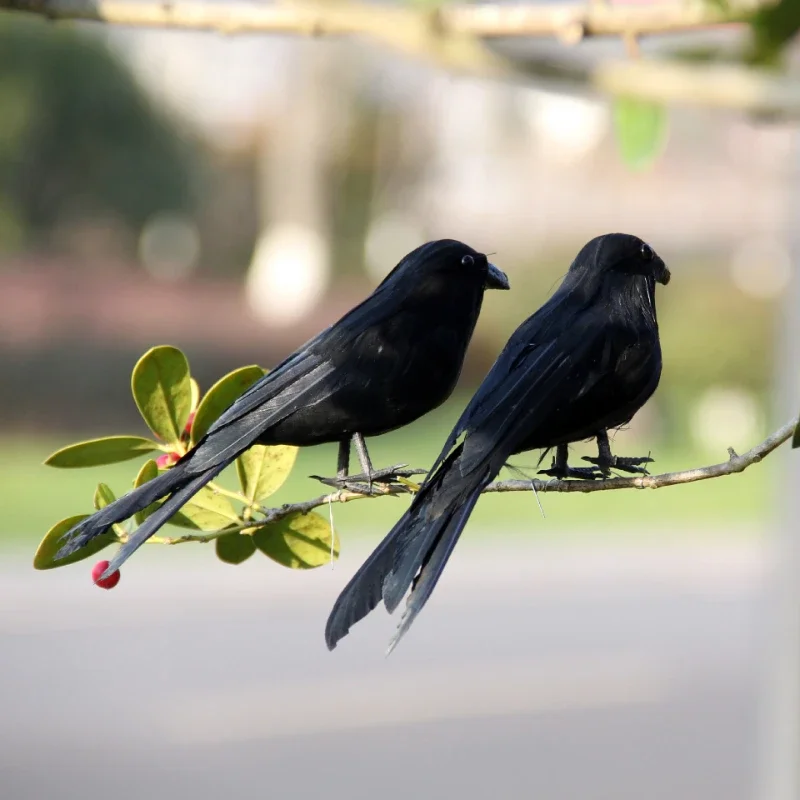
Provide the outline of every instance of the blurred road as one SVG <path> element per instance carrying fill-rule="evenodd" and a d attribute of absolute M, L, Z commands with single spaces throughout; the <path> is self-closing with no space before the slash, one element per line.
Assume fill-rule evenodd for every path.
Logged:
<path fill-rule="evenodd" d="M 756 753 L 756 704 L 762 644 L 764 554 L 756 544 L 563 547 L 524 544 L 521 538 L 493 548 L 484 540 L 461 545 L 431 602 L 392 658 L 382 656 L 395 622 L 381 611 L 357 627 L 332 655 L 325 650 L 322 632 L 328 608 L 367 550 L 348 547 L 336 569 L 294 574 L 255 557 L 239 568 L 226 567 L 201 548 L 154 548 L 128 565 L 116 590 L 104 593 L 89 584 L 90 562 L 48 573 L 33 573 L 28 561 L 4 556 L 0 570 L 0 797 L 4 800 L 147 800 L 262 798 L 460 798 L 540 798 L 548 800 L 743 800 L 752 796 Z"/>

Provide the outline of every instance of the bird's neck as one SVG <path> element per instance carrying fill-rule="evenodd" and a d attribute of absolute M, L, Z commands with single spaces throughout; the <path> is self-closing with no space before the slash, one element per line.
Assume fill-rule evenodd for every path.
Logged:
<path fill-rule="evenodd" d="M 655 281 L 652 277 L 640 275 L 624 275 L 617 273 L 606 273 L 593 282 L 583 284 L 583 301 L 588 304 L 601 304 L 606 308 L 610 321 L 626 326 L 631 325 L 639 327 L 643 323 L 654 330 L 658 329 L 655 301 Z"/>

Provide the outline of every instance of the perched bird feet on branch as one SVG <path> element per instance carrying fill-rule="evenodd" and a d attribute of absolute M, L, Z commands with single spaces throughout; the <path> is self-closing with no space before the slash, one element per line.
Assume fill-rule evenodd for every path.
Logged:
<path fill-rule="evenodd" d="M 333 478 L 314 475 L 310 476 L 324 484 L 337 489 L 346 489 L 366 494 L 385 494 L 384 487 L 392 484 L 405 483 L 400 478 L 410 478 L 414 476 L 427 474 L 427 470 L 421 469 L 409 468 L 407 464 L 399 464 L 366 473 L 340 476 Z"/>
<path fill-rule="evenodd" d="M 650 456 L 644 457 L 628 457 L 614 456 L 611 451 L 607 430 L 597 434 L 598 452 L 598 457 L 583 457 L 584 461 L 594 464 L 604 477 L 609 477 L 612 469 L 634 474 L 649 475 L 648 469 L 643 465 L 655 461 Z"/>
<path fill-rule="evenodd" d="M 648 469 L 643 465 L 655 461 L 650 457 L 630 457 L 612 456 L 610 460 L 605 460 L 600 457 L 583 457 L 583 460 L 596 465 L 596 469 L 605 477 L 609 476 L 612 469 L 634 474 L 650 475 Z"/>
<path fill-rule="evenodd" d="M 550 469 L 543 470 L 539 470 L 537 474 L 543 474 L 559 480 L 571 479 L 592 480 L 602 477 L 601 473 L 597 467 L 581 467 L 575 468 L 568 466 L 561 468 L 555 465 L 555 460 Z"/>
<path fill-rule="evenodd" d="M 317 476 L 310 476 L 324 484 L 337 489 L 346 489 L 364 494 L 384 494 L 386 485 L 403 483 L 402 479 L 417 475 L 426 474 L 427 470 L 408 468 L 407 464 L 399 464 L 376 470 L 372 466 L 363 437 L 359 434 L 355 434 L 352 439 L 359 457 L 362 472 L 354 475 L 349 475 L 350 440 L 346 440 L 340 443 L 337 476 L 333 478 Z M 380 484 L 376 488 L 372 484 Z"/>
<path fill-rule="evenodd" d="M 570 467 L 568 463 L 568 450 L 567 445 L 558 445 L 556 449 L 556 456 L 553 458 L 550 469 L 539 470 L 537 474 L 543 474 L 559 480 L 571 479 L 590 480 L 594 480 L 602 476 L 602 474 L 598 467 Z"/>

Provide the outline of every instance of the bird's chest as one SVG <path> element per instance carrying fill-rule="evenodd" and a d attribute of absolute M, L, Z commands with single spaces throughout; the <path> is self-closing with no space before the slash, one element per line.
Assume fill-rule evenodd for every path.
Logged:
<path fill-rule="evenodd" d="M 660 378 L 661 370 L 661 354 L 657 335 L 639 331 L 619 334 L 606 343 L 601 353 L 596 357 L 582 391 L 576 399 L 587 415 L 607 424 L 611 427 L 627 422 L 630 418 L 654 391 Z"/>

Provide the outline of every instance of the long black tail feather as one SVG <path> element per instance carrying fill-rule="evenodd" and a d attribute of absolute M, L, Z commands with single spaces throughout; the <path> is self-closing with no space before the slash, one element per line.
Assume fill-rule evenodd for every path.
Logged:
<path fill-rule="evenodd" d="M 354 625 L 376 607 L 382 600 L 390 614 L 395 610 L 411 586 L 411 591 L 402 620 L 390 646 L 390 652 L 406 631 L 429 598 L 484 486 L 492 477 L 489 468 L 462 475 L 458 464 L 462 450 L 460 446 L 447 457 L 418 493 L 411 506 L 358 571 L 337 599 L 327 621 L 325 636 L 328 648 L 332 650 Z"/>
<path fill-rule="evenodd" d="M 115 523 L 123 521 L 146 508 L 152 503 L 180 488 L 191 478 L 187 478 L 184 467 L 179 464 L 139 487 L 132 490 L 95 513 L 65 533 L 62 539 L 65 543 L 56 554 L 56 559 L 64 558 L 83 547 L 96 537 L 103 534 Z"/>
<path fill-rule="evenodd" d="M 226 466 L 224 464 L 194 477 L 187 483 L 176 491 L 151 515 L 136 530 L 120 548 L 101 577 L 101 579 L 109 576 L 115 571 L 169 519 L 205 485 L 213 479 Z"/>

